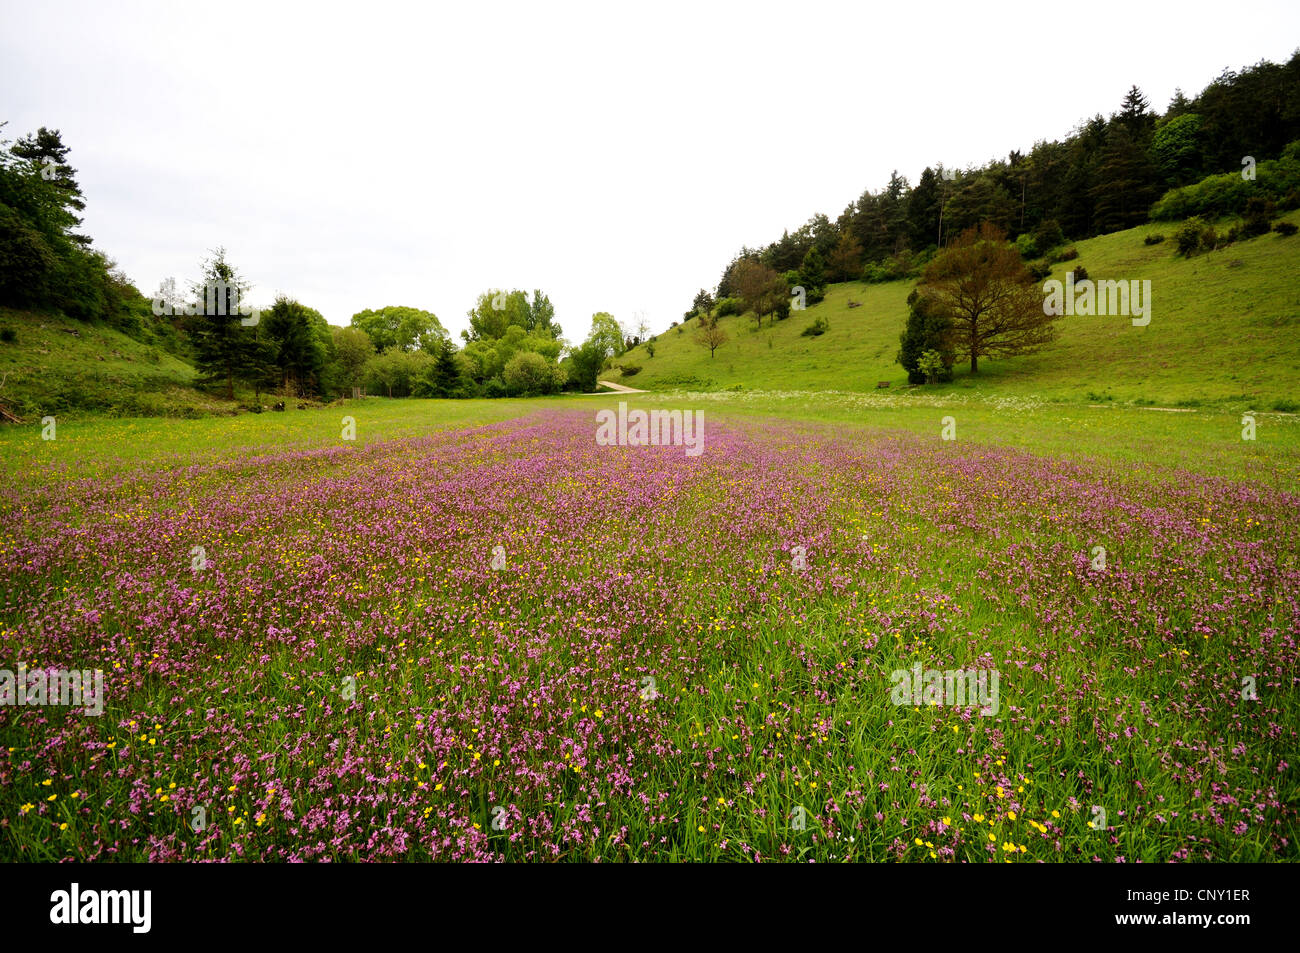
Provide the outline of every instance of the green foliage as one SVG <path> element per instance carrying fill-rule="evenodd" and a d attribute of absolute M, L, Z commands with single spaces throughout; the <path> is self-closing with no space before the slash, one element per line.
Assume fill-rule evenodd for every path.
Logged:
<path fill-rule="evenodd" d="M 1152 137 L 1151 153 L 1157 169 L 1166 185 L 1177 186 L 1197 178 L 1201 170 L 1203 142 L 1202 130 L 1203 118 L 1194 112 L 1175 116 L 1158 125 Z"/>
<path fill-rule="evenodd" d="M 722 317 L 739 315 L 744 313 L 744 306 L 740 299 L 733 297 L 726 297 L 718 299 L 715 314 L 716 317 Z"/>
<path fill-rule="evenodd" d="M 1173 189 L 1165 193 L 1151 208 L 1151 219 L 1159 221 L 1183 219 L 1194 215 L 1210 218 L 1243 213 L 1250 198 L 1261 198 L 1283 204 L 1291 192 L 1300 189 L 1300 159 L 1294 149 L 1279 159 L 1259 161 L 1256 167 L 1254 180 L 1247 179 L 1238 171 L 1208 176 L 1193 184 Z"/>
<path fill-rule="evenodd" d="M 493 289 L 479 295 L 474 307 L 468 312 L 470 328 L 461 335 L 466 341 L 495 340 L 504 337 L 511 327 L 522 329 L 526 336 L 557 340 L 561 333 L 560 327 L 554 323 L 554 308 L 548 297 L 535 289 L 531 303 L 526 292 L 517 289 L 507 292 L 501 289 Z"/>
<path fill-rule="evenodd" d="M 570 350 L 565 366 L 568 377 L 568 383 L 574 388 L 584 393 L 594 392 L 597 386 L 598 378 L 607 357 L 603 343 L 596 336 L 591 336 L 581 345 Z"/>
<path fill-rule="evenodd" d="M 913 289 L 907 300 L 909 315 L 906 327 L 900 338 L 900 348 L 895 360 L 908 372 L 909 382 L 915 384 L 926 383 L 927 375 L 920 365 L 921 357 L 929 351 L 940 356 L 942 370 L 936 371 L 933 380 L 951 381 L 953 376 L 952 368 L 955 361 L 955 349 L 952 343 L 952 322 L 935 301 Z"/>
<path fill-rule="evenodd" d="M 433 364 L 426 369 L 423 377 L 416 387 L 416 396 L 440 398 L 456 398 L 465 396 L 466 390 L 461 363 L 456 360 L 456 349 L 450 340 L 444 340 L 438 348 Z"/>
<path fill-rule="evenodd" d="M 335 375 L 338 386 L 351 390 L 362 385 L 365 365 L 375 355 L 375 348 L 367 333 L 356 327 L 331 327 L 334 344 L 335 357 L 334 361 Z"/>
<path fill-rule="evenodd" d="M 1174 240 L 1177 254 L 1187 257 L 1193 254 L 1202 247 L 1207 227 L 1205 222 L 1196 215 L 1185 220 L 1174 233 Z"/>
<path fill-rule="evenodd" d="M 274 347 L 272 361 L 278 372 L 278 384 L 286 395 L 292 397 L 323 394 L 322 376 L 330 356 L 321 335 L 321 331 L 333 347 L 333 340 L 326 321 L 318 311 L 282 295 L 277 298 L 272 308 L 262 314 L 258 330 L 264 330 Z"/>
<path fill-rule="evenodd" d="M 525 351 L 515 355 L 507 364 L 504 370 L 503 379 L 510 393 L 516 396 L 536 396 L 558 392 L 565 382 L 566 376 L 564 369 L 534 352 Z"/>
<path fill-rule="evenodd" d="M 943 355 L 939 351 L 931 349 L 923 352 L 917 362 L 917 367 L 920 373 L 924 376 L 927 383 L 934 384 L 946 373 L 950 373 L 949 367 L 945 364 Z"/>
<path fill-rule="evenodd" d="M 365 365 L 364 374 L 367 390 L 390 397 L 405 397 L 413 394 L 422 379 L 426 379 L 429 371 L 435 362 L 433 357 L 424 351 L 405 351 L 393 348 L 376 355 Z"/>
<path fill-rule="evenodd" d="M 394 348 L 404 351 L 422 350 L 433 354 L 449 335 L 435 314 L 411 307 L 389 306 L 375 310 L 368 309 L 351 316 L 351 326 L 365 332 L 377 350 L 381 352 Z"/>
<path fill-rule="evenodd" d="M 820 336 L 828 331 L 830 327 L 829 320 L 823 315 L 819 315 L 801 334 L 801 336 L 812 337 Z"/>

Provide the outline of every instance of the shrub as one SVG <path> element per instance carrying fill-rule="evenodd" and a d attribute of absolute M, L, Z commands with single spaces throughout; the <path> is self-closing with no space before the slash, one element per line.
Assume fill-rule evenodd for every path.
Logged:
<path fill-rule="evenodd" d="M 1071 271 L 1076 283 L 1083 281 L 1088 280 L 1089 276 L 1084 266 L 1078 266 Z"/>
<path fill-rule="evenodd" d="M 1037 241 L 1030 233 L 1026 232 L 1017 237 L 1014 244 L 1021 257 L 1027 260 L 1038 257 L 1040 253 Z"/>
<path fill-rule="evenodd" d="M 1289 222 L 1278 222 L 1273 225 L 1273 230 L 1282 236 L 1287 237 L 1295 235 L 1298 230 L 1297 225 Z"/>
<path fill-rule="evenodd" d="M 1073 246 L 1064 249 L 1051 259 L 1054 262 L 1063 262 L 1072 260 L 1078 257 L 1077 249 Z"/>
<path fill-rule="evenodd" d="M 820 316 L 800 334 L 803 336 L 819 336 L 825 333 L 829 328 L 829 322 L 824 316 Z"/>
<path fill-rule="evenodd" d="M 1253 237 L 1265 234 L 1271 230 L 1271 218 L 1275 208 L 1274 203 L 1261 196 L 1253 196 L 1247 202 L 1245 219 L 1241 227 L 1241 233 L 1246 237 Z"/>
<path fill-rule="evenodd" d="M 643 368 L 639 365 L 621 365 L 622 376 L 627 377 L 635 376 Z"/>
<path fill-rule="evenodd" d="M 503 371 L 504 382 L 510 393 L 525 396 L 555 393 L 560 389 L 567 378 L 567 374 L 558 365 L 535 352 L 524 351 L 517 354 L 508 361 Z"/>
<path fill-rule="evenodd" d="M 7 327 L 0 330 L 0 342 L 9 343 L 16 341 L 17 336 L 15 330 L 12 328 Z"/>
<path fill-rule="evenodd" d="M 491 378 L 484 383 L 483 388 L 483 396 L 486 398 L 499 398 L 508 396 L 509 390 L 503 379 L 500 376 Z"/>
<path fill-rule="evenodd" d="M 1035 228 L 1032 234 L 1033 240 L 1038 250 L 1038 254 L 1042 255 L 1064 243 L 1065 237 L 1059 224 L 1055 219 L 1046 219 Z"/>
<path fill-rule="evenodd" d="M 1192 255 L 1200 246 L 1206 228 L 1205 223 L 1198 217 L 1194 216 L 1184 221 L 1174 235 L 1174 239 L 1176 246 L 1176 253 L 1185 257 Z"/>
<path fill-rule="evenodd" d="M 1150 246 L 1159 244 L 1165 242 L 1165 235 L 1157 233 L 1146 236 L 1144 240 L 1144 245 Z"/>
<path fill-rule="evenodd" d="M 939 351 L 931 349 L 922 353 L 917 363 L 917 369 L 926 379 L 928 383 L 936 383 L 941 375 L 947 370 L 943 356 Z"/>
<path fill-rule="evenodd" d="M 719 299 L 716 306 L 715 315 L 721 317 L 744 314 L 744 308 L 743 303 L 737 298 L 730 297 Z"/>
<path fill-rule="evenodd" d="M 1043 262 L 1034 262 L 1027 265 L 1029 271 L 1035 282 L 1040 282 L 1046 279 L 1050 275 L 1051 271 L 1050 266 Z"/>

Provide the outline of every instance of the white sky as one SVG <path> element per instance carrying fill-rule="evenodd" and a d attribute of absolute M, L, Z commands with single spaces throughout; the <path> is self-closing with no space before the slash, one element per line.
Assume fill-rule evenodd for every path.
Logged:
<path fill-rule="evenodd" d="M 0 117 L 10 140 L 44 126 L 61 129 L 87 200 L 85 229 L 147 295 L 169 274 L 184 287 L 208 249 L 223 243 L 262 305 L 282 290 L 343 325 L 360 309 L 402 304 L 432 310 L 457 337 L 477 293 L 495 286 L 545 290 L 570 340 L 584 338 L 592 312 L 607 309 L 627 325 L 643 310 L 655 331 L 682 317 L 698 287 L 713 288 L 734 251 L 772 241 L 819 210 L 833 218 L 865 189 L 881 189 L 895 167 L 914 184 L 926 163 L 963 167 L 1065 135 L 1081 118 L 1114 111 L 1133 82 L 1162 110 L 1178 85 L 1191 97 L 1224 68 L 1287 59 L 1300 42 L 1300 5 L 1293 0 L 1244 4 L 1097 2 L 1079 4 L 887 3 L 488 3 L 144 3 L 0 0 Z"/>

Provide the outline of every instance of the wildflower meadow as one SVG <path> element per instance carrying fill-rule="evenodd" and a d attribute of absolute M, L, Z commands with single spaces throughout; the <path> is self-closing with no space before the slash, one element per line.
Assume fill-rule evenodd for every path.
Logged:
<path fill-rule="evenodd" d="M 0 705 L 0 857 L 6 860 L 870 861 L 961 862 L 1295 860 L 1300 509 L 1293 441 L 1245 449 L 1234 431 L 1193 462 L 1125 454 L 1125 442 L 1187 445 L 1186 418 L 1112 409 L 1039 447 L 940 429 L 941 407 L 815 419 L 719 401 L 695 404 L 702 449 L 596 440 L 599 398 L 504 402 L 352 402 L 356 440 L 345 439 L 331 408 L 282 417 L 69 424 L 47 442 L 29 427 L 0 440 L 0 658 L 7 669 L 103 671 L 102 714 L 59 703 Z"/>

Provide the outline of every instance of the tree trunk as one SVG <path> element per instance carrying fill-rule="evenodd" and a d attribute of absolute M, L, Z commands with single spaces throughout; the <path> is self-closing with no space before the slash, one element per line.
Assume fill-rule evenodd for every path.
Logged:
<path fill-rule="evenodd" d="M 978 365 L 977 363 L 978 359 L 976 354 L 972 353 L 971 358 L 971 373 L 974 374 L 978 372 Z"/>

